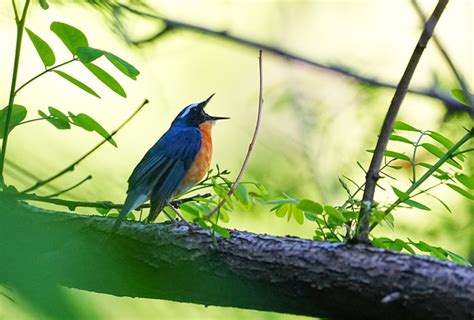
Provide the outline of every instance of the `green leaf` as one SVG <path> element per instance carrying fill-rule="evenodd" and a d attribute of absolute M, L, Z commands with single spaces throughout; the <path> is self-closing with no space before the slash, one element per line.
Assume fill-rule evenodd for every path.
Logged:
<path fill-rule="evenodd" d="M 289 208 L 289 204 L 287 203 L 285 203 L 277 207 L 275 213 L 277 217 L 282 218 L 285 216 Z"/>
<path fill-rule="evenodd" d="M 237 198 L 236 199 L 244 205 L 247 206 L 250 204 L 250 200 L 248 191 L 244 184 L 240 183 L 239 183 L 236 188 L 233 195 Z"/>
<path fill-rule="evenodd" d="M 397 141 L 405 143 L 412 145 L 414 144 L 413 142 L 406 138 L 402 136 L 393 134 L 390 136 L 390 140 L 395 141 Z"/>
<path fill-rule="evenodd" d="M 453 89 L 452 91 L 451 89 L 451 94 L 460 102 L 466 105 L 467 106 L 469 106 L 469 103 L 467 98 L 465 95 L 463 90 L 459 89 Z M 474 100 L 474 96 L 472 93 L 471 95 L 473 100 Z"/>
<path fill-rule="evenodd" d="M 40 6 L 43 8 L 41 9 L 47 10 L 49 7 L 49 3 L 48 5 L 47 0 L 39 0 Z"/>
<path fill-rule="evenodd" d="M 212 224 L 212 229 L 223 237 L 226 238 L 230 238 L 230 233 L 227 229 L 223 228 L 220 226 L 216 224 Z"/>
<path fill-rule="evenodd" d="M 392 189 L 397 196 L 402 200 L 405 200 L 409 198 L 409 195 L 406 193 L 402 191 L 397 188 L 392 186 Z"/>
<path fill-rule="evenodd" d="M 460 265 L 467 266 L 472 266 L 470 262 L 465 259 L 461 256 L 455 253 L 448 250 L 444 249 L 450 259 L 454 262 Z"/>
<path fill-rule="evenodd" d="M 50 106 L 49 108 L 48 106 L 48 111 L 50 112 L 51 116 L 52 116 L 59 119 L 60 120 L 67 122 L 69 122 L 69 120 L 68 116 L 61 111 L 55 108 Z"/>
<path fill-rule="evenodd" d="M 452 212 L 447 204 L 438 197 L 432 194 L 427 194 L 432 197 L 441 203 L 449 213 L 453 213 Z"/>
<path fill-rule="evenodd" d="M 17 125 L 25 119 L 27 114 L 27 110 L 24 106 L 15 104 L 12 105 L 12 110 L 9 125 L 9 132 Z M 6 123 L 7 113 L 8 106 L 0 110 L 0 139 L 4 139 L 4 132 Z"/>
<path fill-rule="evenodd" d="M 431 131 L 427 134 L 436 141 L 443 145 L 446 149 L 450 149 L 454 144 L 451 140 L 444 136 L 439 133 L 432 131 Z"/>
<path fill-rule="evenodd" d="M 109 52 L 105 52 L 105 57 L 119 70 L 124 74 L 134 80 L 136 80 L 136 78 L 139 74 L 140 73 L 135 67 L 119 57 Z"/>
<path fill-rule="evenodd" d="M 312 213 L 316 214 L 320 214 L 323 212 L 323 208 L 321 204 L 318 203 L 308 199 L 303 199 L 298 202 L 297 207 L 301 210 Z"/>
<path fill-rule="evenodd" d="M 85 84 L 75 78 L 64 72 L 57 70 L 53 70 L 53 72 L 54 72 L 70 82 L 78 87 L 92 95 L 98 97 L 96 98 L 100 98 L 100 96 L 91 88 Z"/>
<path fill-rule="evenodd" d="M 436 146 L 432 144 L 428 143 L 424 143 L 420 145 L 430 153 L 434 155 L 439 158 L 441 158 L 444 156 L 444 152 L 442 151 Z M 458 163 L 451 159 L 448 159 L 446 162 L 459 169 L 462 169 L 462 166 Z"/>
<path fill-rule="evenodd" d="M 461 173 L 455 175 L 455 178 L 466 187 L 472 190 L 474 189 L 474 178 Z"/>
<path fill-rule="evenodd" d="M 424 210 L 430 211 L 431 209 L 428 207 L 418 202 L 411 199 L 407 199 L 402 202 L 408 205 L 419 209 Z"/>
<path fill-rule="evenodd" d="M 474 195 L 458 186 L 453 184 L 447 183 L 448 188 L 449 187 L 458 193 L 467 198 L 471 200 L 474 200 Z"/>
<path fill-rule="evenodd" d="M 69 122 L 66 116 L 66 120 L 55 117 L 54 116 L 45 114 L 43 111 L 39 110 L 38 109 L 38 114 L 44 119 L 46 120 L 58 129 L 70 129 L 71 127 Z"/>
<path fill-rule="evenodd" d="M 41 59 L 45 67 L 51 66 L 55 64 L 56 59 L 53 51 L 49 45 L 42 39 L 34 33 L 34 32 L 27 28 L 25 28 L 26 31 L 37 52 Z"/>
<path fill-rule="evenodd" d="M 81 47 L 77 48 L 76 53 L 80 61 L 84 63 L 89 63 L 95 60 L 103 55 L 105 53 L 102 50 L 90 47 Z"/>
<path fill-rule="evenodd" d="M 414 127 L 408 124 L 401 121 L 396 121 L 393 128 L 396 130 L 410 131 L 419 132 L 422 130 L 417 129 Z"/>
<path fill-rule="evenodd" d="M 123 97 L 126 97 L 126 93 L 122 87 L 111 75 L 101 68 L 91 63 L 85 63 L 86 68 L 90 71 L 102 82 L 112 90 L 118 94 Z"/>
<path fill-rule="evenodd" d="M 69 115 L 72 121 L 75 125 L 80 127 L 88 131 L 94 131 L 96 132 L 104 138 L 114 146 L 117 147 L 116 143 L 110 135 L 99 123 L 89 116 L 85 114 L 81 113 L 77 115 L 75 115 L 69 112 Z"/>
<path fill-rule="evenodd" d="M 88 41 L 86 37 L 83 32 L 72 26 L 65 23 L 59 22 L 53 22 L 50 27 L 51 31 L 53 31 L 61 40 L 73 55 L 77 55 L 77 49 L 80 47 L 88 47 Z"/>
<path fill-rule="evenodd" d="M 410 161 L 410 158 L 406 155 L 402 154 L 398 152 L 386 150 L 384 153 L 385 156 L 397 159 L 402 160 Z"/>
<path fill-rule="evenodd" d="M 324 210 L 329 216 L 333 218 L 340 224 L 346 222 L 346 218 L 344 216 L 340 211 L 335 208 L 331 206 L 324 206 Z"/>
<path fill-rule="evenodd" d="M 304 215 L 303 211 L 299 209 L 295 206 L 293 206 L 293 208 L 292 213 L 294 218 L 297 222 L 299 224 L 303 224 L 304 222 Z"/>

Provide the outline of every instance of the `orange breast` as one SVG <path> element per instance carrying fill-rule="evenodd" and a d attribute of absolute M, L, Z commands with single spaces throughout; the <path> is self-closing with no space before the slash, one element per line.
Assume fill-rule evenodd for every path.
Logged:
<path fill-rule="evenodd" d="M 180 185 L 177 190 L 175 194 L 176 196 L 182 194 L 188 190 L 197 183 L 205 176 L 209 169 L 211 163 L 212 157 L 212 139 L 211 135 L 213 123 L 209 122 L 205 122 L 199 126 L 201 131 L 202 139 L 202 143 L 201 148 L 196 157 L 194 161 Z"/>

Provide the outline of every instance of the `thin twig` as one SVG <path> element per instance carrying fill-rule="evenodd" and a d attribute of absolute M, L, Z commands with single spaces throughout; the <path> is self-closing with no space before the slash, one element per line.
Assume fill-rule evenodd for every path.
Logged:
<path fill-rule="evenodd" d="M 407 93 L 409 85 L 417 65 L 426 46 L 433 33 L 435 27 L 449 0 L 439 0 L 439 1 L 429 20 L 425 24 L 424 29 L 410 59 L 396 90 L 383 123 L 373 156 L 370 164 L 366 178 L 366 184 L 363 197 L 356 234 L 356 240 L 360 242 L 369 242 L 368 236 L 369 232 L 369 226 L 370 216 L 372 208 L 375 190 L 379 177 L 379 172 L 389 138 L 393 130 L 393 126 L 400 107 Z"/>
<path fill-rule="evenodd" d="M 255 144 L 258 133 L 260 126 L 263 108 L 263 79 L 262 54 L 262 50 L 259 50 L 259 93 L 258 108 L 256 124 L 254 132 L 245 158 L 239 173 L 236 179 L 233 183 L 228 192 L 227 195 L 230 198 L 237 187 L 248 164 L 249 159 Z M 209 219 L 214 216 L 218 211 L 226 202 L 226 198 L 223 198 L 218 204 L 205 218 Z"/>
<path fill-rule="evenodd" d="M 470 107 L 474 109 L 474 99 L 472 95 L 468 84 L 462 74 L 459 72 L 454 63 L 445 49 L 445 47 L 436 35 L 433 35 L 433 41 L 435 45 L 451 69 L 461 87 Z M 426 18 L 422 10 L 418 4 L 416 0 L 412 0 L 411 2 L 421 21 L 425 24 Z"/>
<path fill-rule="evenodd" d="M 92 175 L 88 175 L 87 177 L 70 187 L 60 191 L 46 196 L 46 197 L 51 198 L 56 197 L 72 190 L 78 187 L 87 181 L 91 179 L 92 179 Z"/>
<path fill-rule="evenodd" d="M 68 172 L 73 171 L 76 166 L 85 159 L 93 153 L 108 141 L 124 127 L 128 122 L 132 120 L 149 101 L 146 98 L 141 105 L 119 126 L 106 138 L 104 139 L 90 150 L 78 159 L 68 166 L 52 176 L 44 180 L 39 181 L 31 187 L 21 192 L 27 193 L 32 191 L 44 185 L 49 183 L 54 180 Z"/>
<path fill-rule="evenodd" d="M 43 202 L 66 207 L 72 211 L 79 207 L 86 208 L 118 209 L 122 208 L 124 204 L 118 204 L 108 201 L 98 201 L 94 202 L 82 201 L 76 201 L 63 199 L 53 198 L 32 194 L 18 193 L 15 197 L 21 200 Z M 211 196 L 211 194 L 207 193 L 206 194 L 191 196 L 193 197 L 184 198 L 171 201 L 171 204 L 179 207 L 183 203 L 194 201 L 199 198 L 207 198 Z M 146 208 L 150 208 L 150 204 L 148 203 L 140 206 L 135 210 L 138 210 Z"/>
<path fill-rule="evenodd" d="M 13 12 L 14 10 L 14 15 L 16 23 L 19 23 L 20 20 L 18 10 L 16 5 L 15 0 L 10 1 L 12 2 Z"/>
<path fill-rule="evenodd" d="M 289 52 L 277 47 L 261 43 L 248 39 L 230 34 L 226 31 L 213 30 L 208 28 L 171 19 L 157 14 L 145 12 L 131 7 L 119 2 L 118 6 L 130 12 L 140 16 L 160 21 L 166 25 L 158 30 L 156 34 L 144 39 L 135 41 L 130 41 L 127 35 L 124 39 L 135 45 L 139 45 L 150 42 L 155 40 L 163 35 L 163 30 L 187 30 L 223 39 L 245 46 L 260 49 L 264 51 L 286 59 L 299 62 L 346 77 L 350 78 L 358 82 L 377 87 L 392 89 L 396 89 L 395 85 L 381 81 L 373 77 L 369 77 L 361 75 L 344 66 L 326 64 L 305 58 Z M 445 106 L 451 111 L 462 111 L 474 116 L 474 109 L 468 107 L 458 101 L 449 94 L 443 92 L 435 87 L 422 89 L 409 89 L 408 92 L 414 94 L 432 98 L 442 101 Z"/>

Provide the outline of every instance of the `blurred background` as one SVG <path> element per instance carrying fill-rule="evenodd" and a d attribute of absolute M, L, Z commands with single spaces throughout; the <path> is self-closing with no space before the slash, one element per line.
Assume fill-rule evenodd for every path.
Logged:
<path fill-rule="evenodd" d="M 214 164 L 231 171 L 231 179 L 235 177 L 243 160 L 254 128 L 258 99 L 258 51 L 229 41 L 185 30 L 174 30 L 151 42 L 138 47 L 128 44 L 114 27 L 107 8 L 65 0 L 58 2 L 51 1 L 49 10 L 42 10 L 36 1 L 32 2 L 26 25 L 53 47 L 58 62 L 70 60 L 70 53 L 48 27 L 55 20 L 76 26 L 88 36 L 90 46 L 108 50 L 130 62 L 141 72 L 136 81 L 125 77 L 102 58 L 98 64 L 116 77 L 128 93 L 125 99 L 112 92 L 78 63 L 63 68 L 100 93 L 101 99 L 88 95 L 56 75 L 49 74 L 28 86 L 18 96 L 16 102 L 28 108 L 28 119 L 37 118 L 37 111 L 53 106 L 65 112 L 86 113 L 92 116 L 111 132 L 121 123 L 147 98 L 151 101 L 115 138 L 118 149 L 107 143 L 70 173 L 37 191 L 45 195 L 65 188 L 91 174 L 93 179 L 62 197 L 68 199 L 90 201 L 107 200 L 119 203 L 124 200 L 127 179 L 134 167 L 148 149 L 163 133 L 181 108 L 217 93 L 206 111 L 213 115 L 230 116 L 232 120 L 218 123 L 214 130 Z M 379 129 L 394 90 L 362 85 L 347 77 L 264 52 L 264 117 L 261 131 L 244 180 L 262 183 L 273 198 L 286 194 L 299 198 L 309 198 L 325 204 L 338 205 L 345 201 L 346 195 L 338 182 L 338 177 L 347 176 L 362 183 L 365 175 L 356 162 L 367 168 L 371 155 L 364 150 L 374 148 Z M 162 16 L 220 31 L 270 45 L 318 62 L 346 67 L 356 73 L 396 85 L 400 78 L 420 33 L 420 21 L 409 1 L 157 1 L 145 2 Z M 101 140 L 99 135 L 78 129 L 59 131 L 43 120 L 18 127 L 11 134 L 5 180 L 23 190 L 37 181 L 17 170 L 17 166 L 23 167 L 40 179 L 48 177 L 78 158 Z M 473 204 L 447 188 L 442 187 L 434 191 L 452 208 L 452 215 L 431 197 L 424 200 L 433 211 L 397 210 L 395 231 L 378 227 L 375 235 L 425 241 L 474 259 Z M 122 298 L 64 288 L 66 296 L 91 318 L 126 319 L 295 319 L 300 317 L 261 312 L 141 299 Z M 435 31 L 470 85 L 474 87 L 474 2 L 466 0 L 450 2 Z M 439 100 L 408 94 L 398 118 L 420 129 L 438 130 L 455 141 L 465 134 L 462 127 L 472 126 L 472 119 L 464 113 L 451 113 Z M 249 210 L 235 210 L 225 227 L 277 235 L 290 235 L 311 238 L 315 228 L 310 222 L 300 225 L 293 220 L 279 219 L 265 206 L 257 206 Z M 447 92 L 459 86 L 439 52 L 430 44 L 424 54 L 410 87 L 427 89 L 435 85 Z M 7 104 L 15 42 L 15 26 L 10 1 L 0 3 L 1 70 L 0 99 L 2 106 Z M 159 22 L 127 13 L 120 19 L 130 40 L 146 39 L 162 27 Z M 24 82 L 44 69 L 31 42 L 24 37 L 18 84 Z M 34 311 L 0 296 L 0 319 L 34 318 Z M 401 190 L 409 185 L 409 168 L 399 173 L 397 185 Z M 380 203 L 396 199 L 392 192 L 377 190 L 376 198 Z M 419 1 L 427 16 L 437 1 Z M 472 157 L 465 173 L 473 175 Z M 95 212 L 77 209 L 83 213 Z"/>

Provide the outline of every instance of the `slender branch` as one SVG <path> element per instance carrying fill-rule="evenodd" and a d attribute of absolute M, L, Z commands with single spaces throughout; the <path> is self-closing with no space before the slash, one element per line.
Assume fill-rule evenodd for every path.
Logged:
<path fill-rule="evenodd" d="M 15 95 L 21 90 L 29 84 L 38 78 L 44 75 L 45 74 L 70 63 L 78 60 L 77 58 L 73 58 L 69 60 L 57 65 L 47 69 L 33 77 L 27 81 L 17 89 L 14 93 Z"/>
<path fill-rule="evenodd" d="M 383 123 L 382 127 L 368 171 L 366 178 L 366 184 L 362 201 L 362 207 L 359 214 L 359 219 L 356 234 L 356 240 L 362 242 L 369 242 L 368 238 L 370 218 L 376 185 L 379 178 L 379 171 L 390 135 L 393 130 L 393 126 L 400 107 L 407 93 L 409 85 L 417 65 L 426 46 L 433 33 L 435 27 L 449 0 L 439 0 L 439 1 L 429 20 L 425 24 L 424 29 L 410 59 L 396 90 Z"/>
<path fill-rule="evenodd" d="M 156 14 L 145 12 L 131 7 L 119 2 L 118 6 L 134 14 L 163 22 L 165 27 L 160 27 L 156 34 L 145 39 L 134 41 L 130 41 L 127 35 L 124 39 L 135 45 L 139 45 L 151 42 L 162 36 L 164 30 L 168 31 L 175 30 L 185 30 L 219 38 L 248 47 L 260 49 L 268 53 L 270 53 L 285 59 L 295 61 L 342 76 L 350 78 L 358 82 L 372 86 L 390 89 L 397 89 L 394 84 L 381 81 L 373 77 L 367 77 L 359 74 L 344 66 L 326 64 L 305 58 L 289 52 L 277 47 L 261 43 L 248 39 L 230 34 L 225 31 L 214 30 L 197 25 L 182 22 L 175 20 Z M 408 92 L 414 94 L 432 98 L 440 101 L 451 111 L 462 111 L 474 116 L 474 109 L 466 106 L 455 99 L 448 93 L 443 92 L 436 87 L 421 89 L 409 89 Z"/>
<path fill-rule="evenodd" d="M 427 133 L 424 131 L 422 131 L 416 142 L 414 146 L 411 163 L 412 165 L 412 183 L 415 183 L 416 181 L 416 153 L 422 138 Z"/>
<path fill-rule="evenodd" d="M 456 157 L 456 156 L 461 154 L 470 152 L 474 151 L 474 148 L 470 148 L 468 149 L 462 150 L 458 152 L 456 152 L 452 154 L 451 158 Z"/>
<path fill-rule="evenodd" d="M 470 107 L 474 109 L 474 99 L 472 95 L 468 84 L 462 74 L 459 72 L 454 63 L 445 49 L 445 47 L 436 35 L 433 35 L 433 41 L 435 45 L 451 69 L 462 89 Z M 421 21 L 425 24 L 426 18 L 423 12 L 418 4 L 416 0 L 412 0 L 411 2 Z"/>
<path fill-rule="evenodd" d="M 55 193 L 51 194 L 45 197 L 51 198 L 56 197 L 72 190 L 78 187 L 87 181 L 92 179 L 92 175 L 88 175 L 87 177 L 70 187 Z"/>
<path fill-rule="evenodd" d="M 19 193 L 14 196 L 18 199 L 30 201 L 34 201 L 53 204 L 59 206 L 67 207 L 68 209 L 73 210 L 77 208 L 91 208 L 114 209 L 121 209 L 123 206 L 123 204 L 118 204 L 108 201 L 98 201 L 94 202 L 84 201 L 76 201 L 64 199 L 53 198 L 51 197 L 55 195 L 45 196 L 41 196 L 34 194 Z M 171 204 L 178 207 L 182 204 L 188 202 L 194 201 L 199 198 L 207 198 L 211 196 L 211 194 L 207 193 L 205 194 L 200 194 L 185 198 L 173 200 Z M 150 208 L 150 204 L 148 203 L 140 206 L 135 210 Z"/>
<path fill-rule="evenodd" d="M 12 2 L 13 11 L 14 11 L 15 22 L 18 24 L 20 20 L 18 10 L 16 5 L 15 0 L 10 1 Z"/>
<path fill-rule="evenodd" d="M 54 180 L 68 172 L 73 171 L 76 166 L 85 159 L 93 153 L 109 140 L 123 128 L 130 121 L 134 118 L 149 101 L 146 98 L 141 105 L 119 126 L 106 138 L 104 139 L 90 150 L 78 159 L 68 166 L 52 176 L 44 180 L 39 181 L 31 187 L 21 192 L 27 193 L 37 189 L 38 188 L 49 183 Z"/>
<path fill-rule="evenodd" d="M 259 130 L 261 121 L 263 106 L 263 78 L 262 55 L 262 50 L 259 50 L 259 93 L 258 108 L 256 124 L 254 132 L 245 158 L 239 173 L 236 179 L 233 183 L 228 192 L 227 195 L 229 197 L 233 194 L 239 183 L 248 164 L 249 159 L 255 144 L 257 135 Z M 206 217 L 209 219 L 216 214 L 221 207 L 225 204 L 227 198 L 223 198 L 218 204 Z"/>
<path fill-rule="evenodd" d="M 3 173 L 7 149 L 9 135 L 10 129 L 10 124 L 15 96 L 15 91 L 18 73 L 20 56 L 22 41 L 23 34 L 27 11 L 29 6 L 30 0 L 26 0 L 20 20 L 16 24 L 17 26 L 16 43 L 12 77 L 7 110 L 5 121 L 5 125 L 3 135 L 2 147 L 0 155 L 0 189 L 4 184 L 4 178 Z M 16 17 L 18 13 L 16 9 L 15 2 L 12 1 Z"/>
<path fill-rule="evenodd" d="M 409 195 L 416 189 L 425 181 L 439 168 L 448 160 L 453 157 L 454 152 L 459 149 L 462 145 L 474 137 L 474 127 L 468 132 L 456 143 L 431 167 L 423 176 L 410 186 L 409 189 L 404 192 L 405 194 Z M 405 200 L 405 199 L 398 198 L 393 204 L 386 209 L 383 214 L 385 218 L 389 213 Z M 370 226 L 370 230 L 372 230 L 379 224 L 374 223 Z"/>

